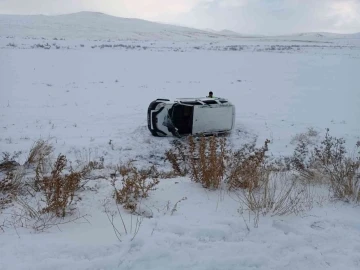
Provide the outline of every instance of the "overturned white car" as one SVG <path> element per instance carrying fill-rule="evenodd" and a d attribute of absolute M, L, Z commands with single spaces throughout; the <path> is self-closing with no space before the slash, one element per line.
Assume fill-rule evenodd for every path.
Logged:
<path fill-rule="evenodd" d="M 175 136 L 179 137 L 189 135 L 208 135 L 225 133 L 229 133 L 233 129 L 235 120 L 235 106 L 227 100 L 223 98 L 181 98 L 172 102 L 167 99 L 158 99 L 150 103 L 147 114 L 148 129 L 153 136 Z"/>

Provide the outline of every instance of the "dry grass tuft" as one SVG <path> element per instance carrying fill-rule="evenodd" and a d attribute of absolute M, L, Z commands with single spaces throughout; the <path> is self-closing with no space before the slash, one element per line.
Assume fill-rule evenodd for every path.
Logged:
<path fill-rule="evenodd" d="M 38 140 L 33 146 L 30 151 L 27 159 L 25 163 L 25 165 L 37 165 L 40 163 L 44 163 L 45 160 L 49 158 L 52 153 L 54 149 L 52 145 L 51 145 L 47 142 L 43 140 Z"/>
<path fill-rule="evenodd" d="M 119 215 L 121 222 L 121 224 L 125 234 L 127 235 L 131 234 L 132 236 L 131 240 L 132 242 L 137 235 L 141 227 L 144 217 L 139 215 L 136 216 L 135 224 L 133 224 L 134 222 L 132 217 L 130 220 L 130 226 L 126 224 L 125 220 L 123 219 L 122 214 L 118 206 L 116 207 L 117 211 L 111 211 L 109 205 L 109 201 L 105 200 L 103 205 L 104 209 L 104 211 L 107 217 L 109 222 L 112 226 L 115 235 L 119 241 L 120 242 L 122 242 L 122 234 L 119 228 L 116 224 L 115 219 L 116 216 Z"/>
<path fill-rule="evenodd" d="M 82 215 L 84 216 L 77 215 L 67 219 L 61 219 L 53 212 L 44 212 L 40 202 L 35 207 L 21 197 L 18 197 L 13 200 L 21 207 L 17 211 L 13 211 L 10 219 L 6 219 L 4 223 L 4 227 L 19 228 L 25 228 L 34 230 L 36 232 L 43 232 L 53 227 L 59 227 L 60 225 L 67 224 L 73 222 L 78 221 L 82 218 L 85 222 L 89 221 L 86 219 L 87 215 Z"/>
<path fill-rule="evenodd" d="M 255 188 L 249 188 L 241 191 L 237 194 L 240 200 L 246 208 L 246 210 L 254 214 L 254 226 L 257 228 L 260 216 L 264 216 L 269 214 L 272 216 L 281 216 L 293 214 L 297 215 L 303 211 L 311 209 L 313 204 L 313 199 L 310 195 L 310 191 L 309 187 L 292 178 L 288 174 L 280 173 L 276 173 L 260 182 L 259 186 Z"/>

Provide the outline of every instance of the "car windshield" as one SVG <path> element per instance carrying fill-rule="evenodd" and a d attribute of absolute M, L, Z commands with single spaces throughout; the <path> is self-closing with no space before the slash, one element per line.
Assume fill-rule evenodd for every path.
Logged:
<path fill-rule="evenodd" d="M 167 127 L 170 132 L 175 136 L 180 137 L 180 136 L 176 127 L 173 122 L 172 117 L 172 107 L 169 111 L 169 109 L 167 109 L 167 113 L 165 117 L 164 116 L 163 126 Z"/>
<path fill-rule="evenodd" d="M 167 109 L 167 113 L 165 117 L 164 118 L 163 125 L 169 128 L 173 128 L 175 127 L 173 123 L 171 114 L 171 110 Z"/>

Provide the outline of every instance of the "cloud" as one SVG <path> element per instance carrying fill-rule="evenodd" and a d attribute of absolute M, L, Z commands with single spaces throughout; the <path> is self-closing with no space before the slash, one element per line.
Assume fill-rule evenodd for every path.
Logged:
<path fill-rule="evenodd" d="M 44 13 L 48 14 L 59 13 L 70 11 L 74 12 L 78 11 L 87 10 L 102 11 L 107 13 L 111 13 L 124 16 L 135 16 L 145 18 L 154 18 L 163 15 L 186 13 L 192 10 L 197 4 L 206 0 L 137 0 L 0 0 L 0 13 L 20 13 L 33 14 Z"/>
<path fill-rule="evenodd" d="M 178 1 L 160 0 L 153 0 L 149 1 L 139 0 L 122 0 L 123 5 L 130 11 L 138 16 L 152 17 L 156 17 L 162 14 L 172 14 L 185 13 L 191 11 L 192 9 L 199 1 L 195 0 L 182 0 Z"/>
<path fill-rule="evenodd" d="M 326 15 L 330 18 L 335 20 L 334 26 L 337 28 L 348 27 L 352 28 L 351 27 L 352 25 L 356 26 L 360 26 L 360 1 L 352 0 L 349 0 L 345 1 L 335 1 L 330 5 L 328 14 Z"/>
<path fill-rule="evenodd" d="M 249 0 L 221 0 L 223 1 L 218 1 L 219 5 L 219 7 L 239 7 L 247 5 L 249 2 Z"/>
<path fill-rule="evenodd" d="M 210 0 L 206 3 L 199 3 L 190 13 L 181 15 L 177 20 L 185 21 L 190 25 L 197 25 L 203 28 L 207 27 L 219 30 L 226 28 L 247 34 L 279 34 L 301 32 L 319 31 L 340 32 L 360 32 L 360 0 Z"/>
<path fill-rule="evenodd" d="M 80 11 L 86 8 L 86 1 L 82 0 L 0 0 L 0 13 L 11 14 L 55 14 L 73 12 Z"/>

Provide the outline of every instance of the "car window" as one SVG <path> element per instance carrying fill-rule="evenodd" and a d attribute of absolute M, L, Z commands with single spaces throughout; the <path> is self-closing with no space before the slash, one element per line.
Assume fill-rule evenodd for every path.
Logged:
<path fill-rule="evenodd" d="M 207 100 L 202 102 L 206 103 L 204 104 L 219 104 L 214 100 Z"/>
<path fill-rule="evenodd" d="M 181 104 L 190 105 L 203 105 L 199 102 L 195 101 L 182 101 Z"/>

